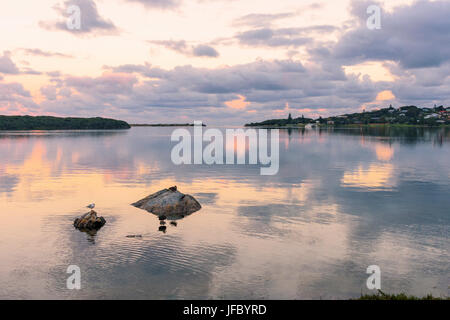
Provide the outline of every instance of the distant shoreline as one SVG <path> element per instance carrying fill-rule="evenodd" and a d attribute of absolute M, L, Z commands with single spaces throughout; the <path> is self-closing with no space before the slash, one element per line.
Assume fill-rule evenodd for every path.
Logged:
<path fill-rule="evenodd" d="M 430 108 L 426 107 L 422 108 L 415 106 L 403 106 L 397 109 L 393 108 L 391 104 L 390 108 L 376 109 L 368 112 L 364 111 L 359 113 L 346 114 L 324 118 L 320 117 L 316 119 L 306 118 L 302 115 L 301 117 L 293 118 L 290 113 L 287 119 L 271 119 L 260 122 L 256 122 L 245 124 L 246 127 L 260 127 L 264 126 L 268 127 L 289 128 L 302 127 L 309 125 L 320 127 L 374 127 L 378 126 L 401 127 L 442 127 L 450 125 L 450 107 L 446 108 L 442 105 L 438 107 Z"/>
<path fill-rule="evenodd" d="M 0 131 L 17 131 L 40 130 L 121 130 L 130 129 L 130 126 L 127 122 L 119 120 L 98 117 L 92 118 L 77 118 L 69 117 L 65 118 L 48 116 L 0 116 Z"/>
<path fill-rule="evenodd" d="M 382 127 L 389 127 L 396 128 L 394 127 L 403 128 L 435 128 L 450 127 L 450 124 L 430 125 L 424 125 L 402 124 L 392 124 L 388 123 L 382 124 L 346 124 L 342 125 L 324 124 L 316 124 L 312 123 L 311 125 L 320 128 L 368 128 L 373 127 L 371 128 Z M 245 125 L 245 127 L 256 128 L 267 128 L 288 129 L 304 128 L 307 126 L 304 124 L 300 124 L 298 125 Z"/>
<path fill-rule="evenodd" d="M 260 129 L 269 128 L 273 128 L 288 129 L 292 129 L 305 128 L 306 125 L 304 124 L 285 125 L 254 125 L 246 124 L 245 127 L 254 128 L 262 128 Z"/>
<path fill-rule="evenodd" d="M 130 124 L 131 127 L 191 127 L 195 125 L 187 123 L 185 124 Z M 203 123 L 202 126 L 206 127 L 205 123 L 204 125 Z"/>

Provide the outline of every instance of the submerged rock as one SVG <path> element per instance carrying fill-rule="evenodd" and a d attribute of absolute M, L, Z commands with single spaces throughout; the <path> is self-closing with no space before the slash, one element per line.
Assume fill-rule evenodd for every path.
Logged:
<path fill-rule="evenodd" d="M 180 219 L 201 209 L 201 205 L 195 198 L 190 195 L 184 194 L 178 191 L 176 186 L 168 189 L 164 189 L 153 194 L 132 204 L 134 206 L 152 213 L 158 216 L 160 220 L 165 220 Z"/>
<path fill-rule="evenodd" d="M 78 218 L 74 219 L 74 224 L 75 228 L 82 230 L 98 230 L 105 225 L 106 221 L 103 217 L 97 217 L 97 213 L 93 210 L 91 210 L 91 211 Z"/>

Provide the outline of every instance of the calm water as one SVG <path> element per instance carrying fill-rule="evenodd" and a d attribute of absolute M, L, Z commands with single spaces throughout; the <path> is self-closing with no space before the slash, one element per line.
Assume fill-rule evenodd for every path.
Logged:
<path fill-rule="evenodd" d="M 280 170 L 277 176 L 259 176 L 259 166 L 174 166 L 170 160 L 172 128 L 134 128 L 125 132 L 44 132 L 0 134 L 0 298 L 45 299 L 49 298 L 202 299 L 216 298 L 221 299 L 341 299 L 359 296 L 361 292 L 366 292 L 366 268 L 373 264 L 381 266 L 383 291 L 416 294 L 449 295 L 450 169 L 450 130 L 441 129 L 429 131 L 417 129 L 365 132 L 357 130 L 311 131 L 280 131 Z M 177 184 L 180 191 L 194 195 L 203 205 L 202 210 L 178 222 L 178 227 L 169 225 L 166 233 L 158 232 L 159 222 L 156 216 L 128 205 L 146 195 Z M 107 224 L 94 236 L 73 229 L 72 219 L 88 211 L 82 207 L 92 202 L 97 204 L 97 212 L 106 218 Z M 66 290 L 68 265 L 79 265 L 82 273 L 82 290 Z M 142 235 L 142 238 L 127 238 L 127 235 Z"/>

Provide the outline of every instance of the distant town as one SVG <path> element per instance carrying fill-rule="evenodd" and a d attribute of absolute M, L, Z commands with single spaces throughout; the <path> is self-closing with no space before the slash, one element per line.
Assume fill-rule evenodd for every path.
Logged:
<path fill-rule="evenodd" d="M 288 119 L 273 119 L 260 122 L 246 124 L 247 127 L 260 126 L 291 127 L 311 125 L 330 126 L 350 126 L 373 125 L 399 125 L 422 126 L 435 126 L 450 125 L 450 107 L 439 106 L 435 106 L 431 108 L 426 107 L 422 108 L 414 106 L 403 106 L 395 109 L 392 105 L 387 108 L 369 111 L 364 111 L 360 113 L 355 113 L 329 117 L 325 118 L 320 117 L 317 119 L 305 118 L 303 115 L 294 119 L 290 113 Z"/>

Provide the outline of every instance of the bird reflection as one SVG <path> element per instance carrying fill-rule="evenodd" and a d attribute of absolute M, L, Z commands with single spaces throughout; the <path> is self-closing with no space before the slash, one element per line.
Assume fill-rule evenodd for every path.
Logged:
<path fill-rule="evenodd" d="M 166 216 L 164 215 L 157 215 L 155 214 L 159 220 L 160 224 L 158 228 L 158 231 L 165 233 L 166 233 L 168 229 L 168 223 L 170 227 L 177 227 L 180 220 L 184 219 L 187 216 L 183 215 L 175 214 Z"/>

